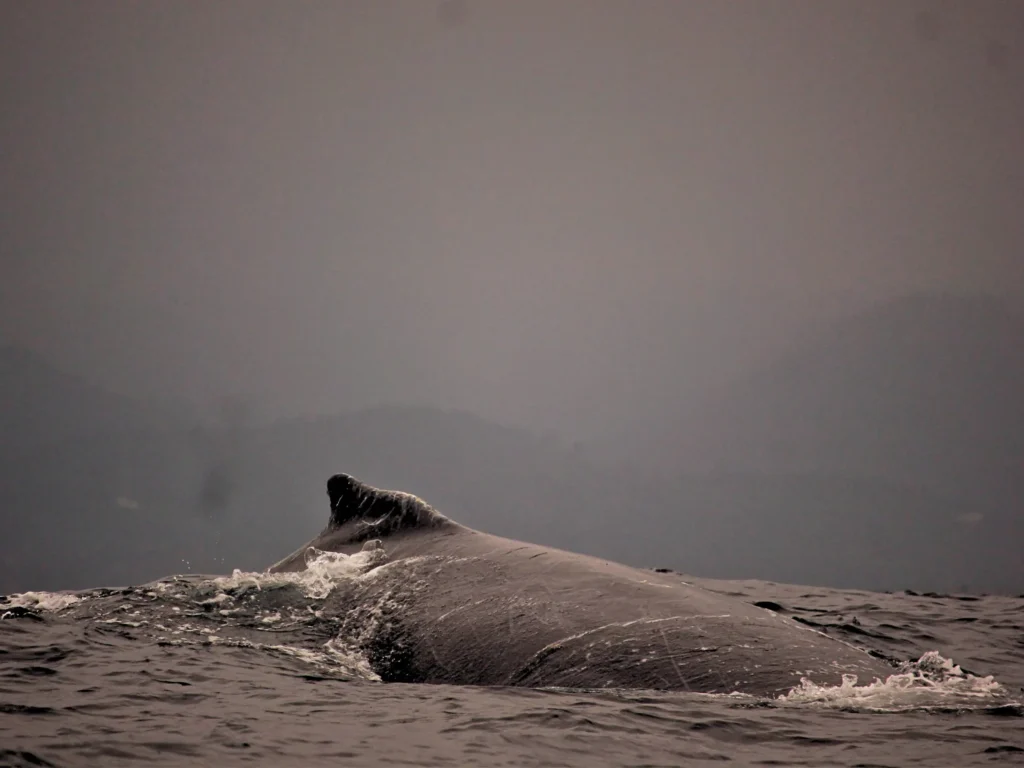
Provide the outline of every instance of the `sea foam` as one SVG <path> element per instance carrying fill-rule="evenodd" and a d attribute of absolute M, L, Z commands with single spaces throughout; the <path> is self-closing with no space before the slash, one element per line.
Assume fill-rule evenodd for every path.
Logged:
<path fill-rule="evenodd" d="M 927 651 L 918 660 L 902 664 L 896 673 L 887 678 L 860 685 L 856 675 L 843 675 L 843 682 L 836 686 L 819 685 L 805 678 L 800 685 L 776 700 L 783 704 L 815 705 L 844 710 L 886 711 L 972 709 L 1020 704 L 1010 700 L 1007 690 L 991 676 L 980 677 L 963 671 L 960 666 L 935 651 Z"/>

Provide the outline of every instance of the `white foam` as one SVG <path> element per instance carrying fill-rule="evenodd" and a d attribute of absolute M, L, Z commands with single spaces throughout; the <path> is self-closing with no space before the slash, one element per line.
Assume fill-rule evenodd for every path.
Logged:
<path fill-rule="evenodd" d="M 373 682 L 380 682 L 380 678 L 372 669 L 365 657 L 357 651 L 349 648 L 343 643 L 333 639 L 324 644 L 321 651 L 307 649 L 281 644 L 266 644 L 243 639 L 222 637 L 210 629 L 198 630 L 191 630 L 202 635 L 201 639 L 189 640 L 179 637 L 161 638 L 161 642 L 169 646 L 184 647 L 200 645 L 205 646 L 220 646 L 275 653 L 294 658 L 322 671 Z"/>
<path fill-rule="evenodd" d="M 19 607 L 38 611 L 51 612 L 57 612 L 65 609 L 81 601 L 81 597 L 66 593 L 59 593 L 30 591 L 7 596 L 6 601 L 0 603 L 0 608 L 7 609 Z"/>
<path fill-rule="evenodd" d="M 217 605 L 223 602 L 230 600 L 230 596 L 224 593 L 220 593 L 211 598 L 198 603 L 199 606 Z"/>
<path fill-rule="evenodd" d="M 109 618 L 95 621 L 98 624 L 104 624 L 121 626 L 125 626 L 133 628 L 137 628 L 148 625 L 148 622 L 144 621 L 139 621 L 135 622 L 116 618 Z"/>
<path fill-rule="evenodd" d="M 357 649 L 341 642 L 337 637 L 324 644 L 324 658 L 328 661 L 328 666 L 339 667 L 363 679 L 378 682 L 382 680 L 372 668 L 367 658 Z"/>
<path fill-rule="evenodd" d="M 843 682 L 837 686 L 818 685 L 803 677 L 801 684 L 776 700 L 783 703 L 807 705 L 811 704 L 831 708 L 882 711 L 898 711 L 912 709 L 978 708 L 1010 703 L 1006 689 L 991 676 L 981 677 L 966 673 L 951 660 L 934 651 L 928 651 L 917 661 L 904 664 L 898 672 L 885 679 L 858 686 L 856 675 L 843 675 Z"/>
<path fill-rule="evenodd" d="M 260 590 L 292 585 L 297 586 L 311 599 L 325 599 L 340 582 L 357 578 L 388 561 L 380 540 L 372 540 L 364 544 L 362 551 L 352 555 L 323 551 L 310 547 L 305 552 L 306 570 L 299 572 L 268 573 L 264 572 L 245 572 L 235 569 L 231 576 L 215 578 L 211 582 L 222 590 L 231 590 L 250 585 Z"/>

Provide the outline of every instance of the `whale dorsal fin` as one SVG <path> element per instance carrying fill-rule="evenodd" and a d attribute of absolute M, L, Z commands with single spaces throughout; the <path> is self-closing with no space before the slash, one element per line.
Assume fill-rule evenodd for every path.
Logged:
<path fill-rule="evenodd" d="M 332 476 L 327 483 L 327 490 L 330 501 L 331 511 L 328 528 L 335 529 L 352 522 L 362 523 L 381 534 L 402 529 L 441 525 L 450 521 L 421 499 L 409 493 L 377 489 L 343 472 Z"/>
<path fill-rule="evenodd" d="M 362 517 L 371 512 L 369 508 L 375 506 L 373 502 L 378 493 L 376 489 L 366 485 L 350 475 L 341 472 L 330 477 L 327 482 L 327 490 L 331 510 L 329 523 L 331 527 L 338 527 L 349 521 Z"/>

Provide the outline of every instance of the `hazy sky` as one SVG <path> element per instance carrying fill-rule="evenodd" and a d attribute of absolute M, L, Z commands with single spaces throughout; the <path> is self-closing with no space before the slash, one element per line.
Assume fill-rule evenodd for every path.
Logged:
<path fill-rule="evenodd" d="M 229 392 L 248 393 L 282 412 L 323 412 L 400 400 L 464 408 L 504 422 L 559 429 L 569 437 L 616 427 L 729 376 L 824 316 L 913 290 L 1024 292 L 1024 1 L 664 0 L 428 0 L 336 2 L 17 2 L 1 0 L 0 20 L 0 338 L 30 345 L 104 385 L 125 391 L 208 400 Z"/>

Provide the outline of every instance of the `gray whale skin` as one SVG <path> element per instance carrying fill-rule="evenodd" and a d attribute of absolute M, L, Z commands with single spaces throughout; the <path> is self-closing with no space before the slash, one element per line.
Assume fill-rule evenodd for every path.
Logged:
<path fill-rule="evenodd" d="M 843 674 L 856 674 L 862 684 L 885 678 L 896 670 L 867 653 L 772 612 L 683 582 L 679 576 L 638 569 L 588 556 L 486 534 L 455 523 L 413 495 L 373 488 L 341 473 L 327 481 L 332 514 L 325 530 L 307 545 L 268 569 L 273 572 L 305 570 L 307 549 L 355 554 L 373 540 L 381 540 L 387 560 L 353 581 L 339 610 L 344 631 L 357 636 L 374 669 L 385 682 L 404 682 L 543 687 L 653 689 L 774 696 L 790 691 L 804 677 L 820 684 L 839 684 Z"/>

